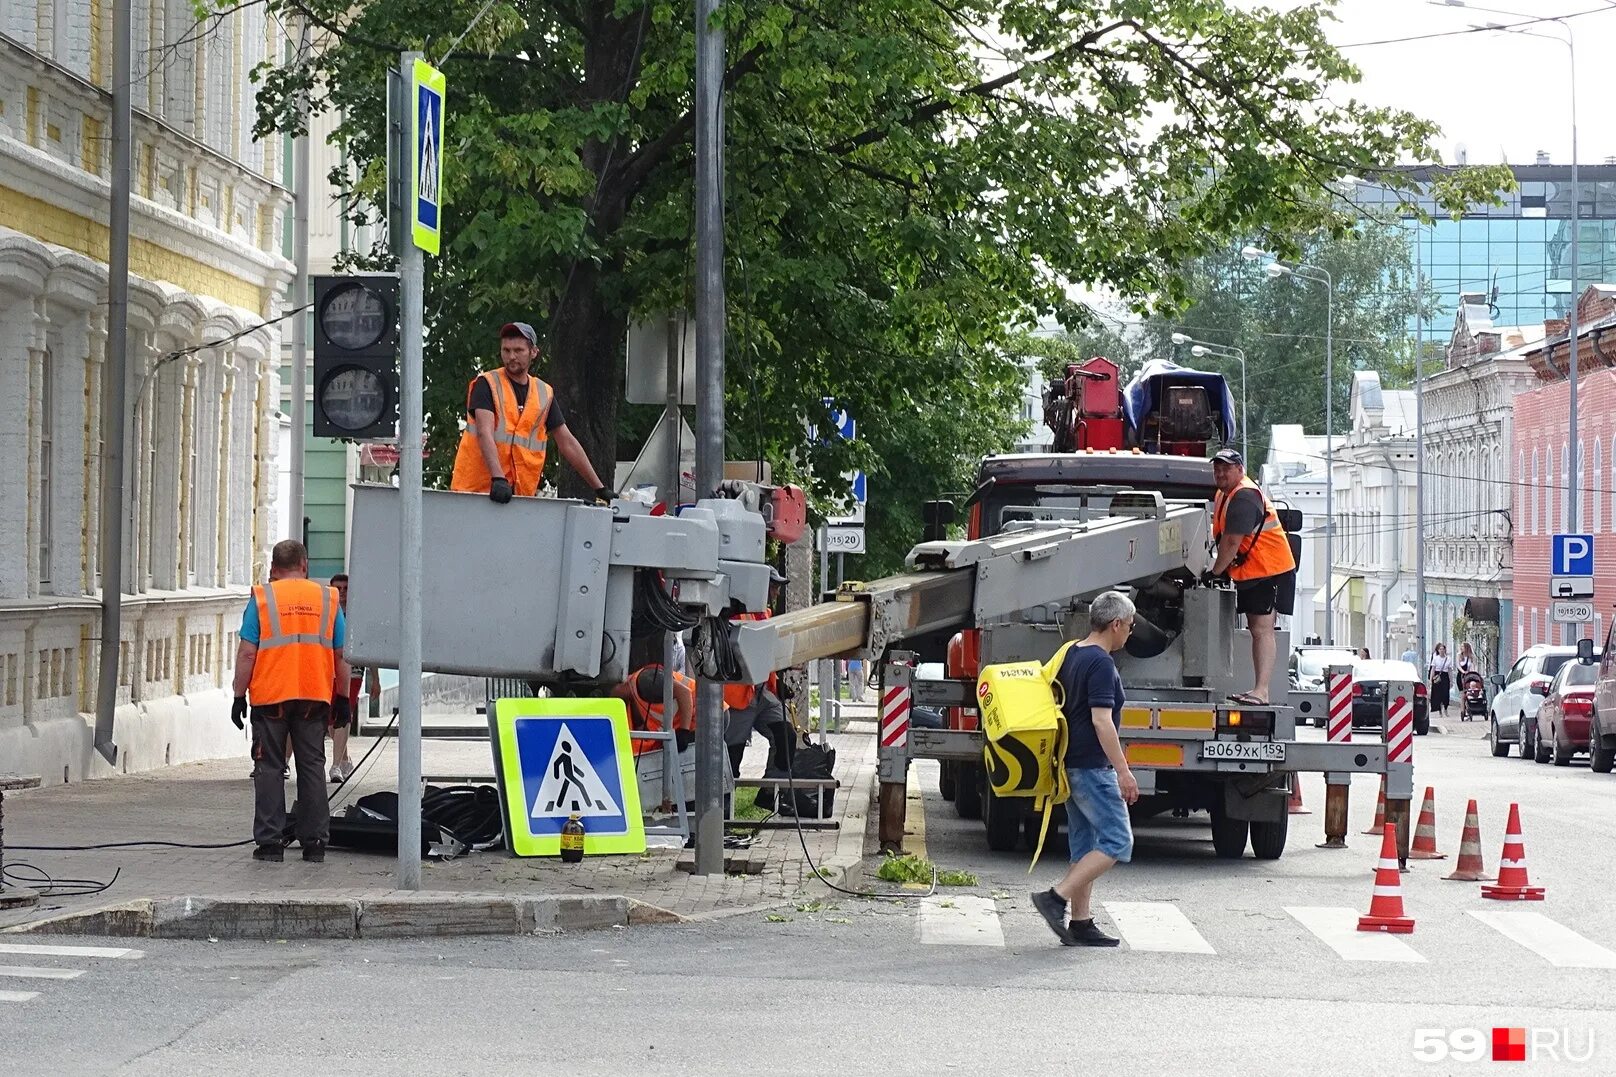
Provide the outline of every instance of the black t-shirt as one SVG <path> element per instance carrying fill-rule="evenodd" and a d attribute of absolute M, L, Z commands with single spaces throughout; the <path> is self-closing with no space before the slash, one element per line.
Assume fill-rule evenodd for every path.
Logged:
<path fill-rule="evenodd" d="M 1112 765 L 1101 746 L 1093 723 L 1092 708 L 1111 706 L 1113 723 L 1120 730 L 1125 695 L 1120 675 L 1111 656 L 1101 646 L 1073 646 L 1067 652 L 1057 676 L 1063 692 L 1063 710 L 1067 721 L 1069 738 L 1065 761 L 1066 768 L 1094 769 Z"/>
<path fill-rule="evenodd" d="M 493 394 L 486 377 L 477 377 L 472 384 L 468 413 L 478 410 L 496 411 Z M 566 422 L 557 398 L 553 394 L 546 419 L 546 426 L 550 429 L 564 427 Z M 521 384 L 511 381 L 512 388 L 519 408 L 524 407 L 530 389 L 534 382 L 534 378 L 530 377 L 527 381 Z"/>
<path fill-rule="evenodd" d="M 1224 525 L 1226 533 L 1244 535 L 1249 535 L 1258 531 L 1265 516 L 1263 497 L 1258 490 L 1247 487 L 1242 487 L 1236 491 L 1225 508 Z"/>

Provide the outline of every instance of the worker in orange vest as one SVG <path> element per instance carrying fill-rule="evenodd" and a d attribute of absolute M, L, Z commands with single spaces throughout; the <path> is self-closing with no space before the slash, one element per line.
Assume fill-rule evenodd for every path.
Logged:
<path fill-rule="evenodd" d="M 642 666 L 634 671 L 625 683 L 612 687 L 610 694 L 628 703 L 630 725 L 632 729 L 656 732 L 664 731 L 664 668 L 659 662 Z M 696 722 L 695 699 L 696 681 L 692 678 L 675 670 L 673 692 L 676 710 L 673 727 L 676 734 L 675 747 L 681 751 L 693 741 Z M 663 742 L 649 739 L 632 739 L 632 749 L 635 756 L 661 748 Z"/>
<path fill-rule="evenodd" d="M 792 751 L 792 741 L 779 691 L 777 674 L 772 671 L 763 682 L 756 684 L 725 684 L 724 695 L 727 709 L 725 740 L 731 763 L 732 777 L 739 777 L 740 766 L 746 747 L 754 732 L 761 733 L 770 746 L 768 767 L 784 770 L 788 765 Z M 771 606 L 778 600 L 779 589 L 788 579 L 770 565 L 769 602 Z M 770 610 L 766 608 L 761 612 L 736 614 L 732 620 L 761 620 L 770 617 Z"/>
<path fill-rule="evenodd" d="M 1215 545 L 1214 560 L 1208 575 L 1214 577 L 1227 574 L 1235 584 L 1237 613 L 1244 614 L 1252 640 L 1252 658 L 1255 685 L 1250 691 L 1230 696 L 1231 701 L 1255 705 L 1269 703 L 1269 685 L 1276 657 L 1275 613 L 1280 583 L 1297 568 L 1287 538 L 1275 509 L 1255 482 L 1246 477 L 1243 456 L 1230 447 L 1215 453 L 1212 462 L 1216 492 L 1212 512 L 1212 537 Z"/>
<path fill-rule="evenodd" d="M 286 747 L 289 738 L 297 763 L 297 833 L 304 861 L 323 862 L 329 830 L 329 806 L 325 780 L 324 739 L 326 727 L 333 718 L 345 725 L 350 719 L 348 697 L 332 693 L 334 684 L 347 684 L 352 673 L 342 654 L 346 627 L 337 590 L 308 580 L 307 552 L 301 542 L 286 539 L 273 547 L 268 585 L 255 585 L 243 616 L 236 659 L 231 719 L 240 730 L 251 706 L 255 790 L 254 859 L 282 862 L 286 813 L 284 779 Z"/>
<path fill-rule="evenodd" d="M 579 441 L 569 430 L 552 387 L 529 372 L 539 352 L 535 330 L 525 321 L 504 324 L 500 336 L 501 368 L 480 374 L 468 384 L 465 428 L 457 451 L 450 490 L 487 494 L 495 503 L 506 504 L 515 496 L 535 496 L 539 488 L 550 440 L 602 501 L 610 501 L 615 494 L 602 484 Z"/>

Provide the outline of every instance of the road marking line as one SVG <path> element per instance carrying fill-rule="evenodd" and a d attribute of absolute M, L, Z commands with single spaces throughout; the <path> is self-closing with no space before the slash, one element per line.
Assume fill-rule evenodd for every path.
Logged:
<path fill-rule="evenodd" d="M 83 974 L 82 970 L 21 966 L 0 966 L 0 977 L 50 979 L 64 980 L 77 978 Z"/>
<path fill-rule="evenodd" d="M 127 948 L 38 944 L 0 943 L 0 954 L 97 958 L 118 958 L 137 959 L 144 956 L 143 951 Z"/>
<path fill-rule="evenodd" d="M 1421 963 L 1427 960 L 1396 936 L 1379 932 L 1360 932 L 1356 929 L 1360 913 L 1352 909 L 1341 907 L 1286 907 L 1285 911 L 1344 959 L 1351 961 L 1371 961 Z"/>
<path fill-rule="evenodd" d="M 1616 953 L 1592 942 L 1548 917 L 1536 912 L 1471 911 L 1470 915 L 1522 946 L 1534 952 L 1556 967 L 1571 968 L 1616 968 Z"/>
<path fill-rule="evenodd" d="M 919 778 L 918 767 L 912 767 L 908 770 L 906 788 L 906 832 L 904 838 L 905 850 L 924 860 L 927 856 L 924 797 Z M 911 883 L 905 884 L 905 888 L 929 889 L 929 881 L 925 884 Z"/>
<path fill-rule="evenodd" d="M 995 902 L 989 898 L 966 896 L 943 897 L 934 895 L 922 899 L 918 920 L 920 943 L 931 945 L 952 945 L 1004 947 L 1005 941 Z"/>
<path fill-rule="evenodd" d="M 0 991 L 0 1002 L 26 1002 L 38 996 L 38 992 L 16 991 Z"/>
<path fill-rule="evenodd" d="M 1175 904 L 1164 902 L 1108 902 L 1102 904 L 1131 950 L 1163 952 L 1215 954 L 1215 950 L 1198 931 L 1186 915 Z"/>

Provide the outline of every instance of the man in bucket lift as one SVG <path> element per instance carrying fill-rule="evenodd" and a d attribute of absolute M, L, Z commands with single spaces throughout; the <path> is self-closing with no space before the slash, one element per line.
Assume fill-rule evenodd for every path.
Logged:
<path fill-rule="evenodd" d="M 1275 617 L 1281 581 L 1297 567 L 1275 508 L 1255 482 L 1246 477 L 1243 456 L 1232 448 L 1223 448 L 1211 458 L 1217 492 L 1212 507 L 1212 535 L 1215 546 L 1213 563 L 1202 583 L 1226 573 L 1235 583 L 1237 612 L 1245 615 L 1252 641 L 1253 689 L 1230 697 L 1231 701 L 1251 705 L 1267 704 L 1276 651 Z"/>

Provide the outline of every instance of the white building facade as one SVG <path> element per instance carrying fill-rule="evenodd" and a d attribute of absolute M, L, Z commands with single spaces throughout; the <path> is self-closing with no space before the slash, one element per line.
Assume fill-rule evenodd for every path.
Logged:
<path fill-rule="evenodd" d="M 1426 652 L 1442 641 L 1453 654 L 1468 639 L 1488 674 L 1507 667 L 1513 659 L 1512 561 L 1514 397 L 1542 385 L 1524 354 L 1544 338 L 1542 326 L 1510 327 L 1493 325 L 1485 294 L 1462 295 L 1442 370 L 1425 377 L 1423 412 L 1426 460 Z"/>
<path fill-rule="evenodd" d="M 1375 658 L 1396 657 L 1413 644 L 1417 595 L 1415 488 L 1415 402 L 1412 390 L 1384 390 L 1375 371 L 1354 371 L 1350 402 L 1351 430 L 1335 441 L 1333 457 L 1335 540 L 1331 586 L 1334 590 L 1334 642 L 1353 647 L 1367 647 Z"/>
<path fill-rule="evenodd" d="M 252 142 L 253 92 L 247 73 L 285 38 L 258 5 L 243 6 L 202 33 L 187 1 L 135 0 L 135 108 L 131 226 L 123 627 L 116 649 L 121 684 L 114 733 L 124 771 L 245 750 L 227 716 L 237 627 L 249 584 L 265 576 L 268 548 L 281 537 L 274 524 L 279 325 L 263 324 L 279 315 L 291 268 L 278 253 L 287 193 L 272 179 L 281 166 L 278 144 Z M 8 0 L 0 5 L 0 460 L 0 760 L 6 769 L 40 774 L 47 782 L 75 780 L 107 769 L 90 747 L 100 660 L 101 415 L 106 337 L 112 10 L 105 0 Z"/>
<path fill-rule="evenodd" d="M 1288 506 L 1302 513 L 1301 556 L 1298 568 L 1295 605 L 1288 624 L 1293 644 L 1301 645 L 1308 637 L 1324 638 L 1323 589 L 1326 583 L 1324 529 L 1326 517 L 1325 438 L 1321 435 L 1307 435 L 1301 425 L 1272 425 L 1269 454 L 1259 471 L 1250 470 L 1272 502 Z"/>

